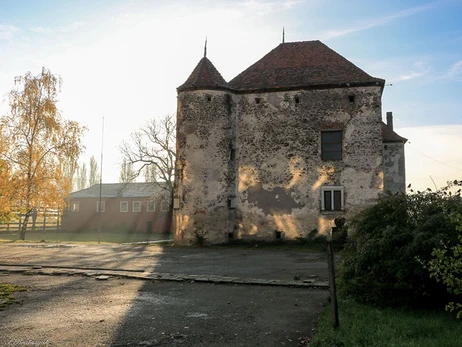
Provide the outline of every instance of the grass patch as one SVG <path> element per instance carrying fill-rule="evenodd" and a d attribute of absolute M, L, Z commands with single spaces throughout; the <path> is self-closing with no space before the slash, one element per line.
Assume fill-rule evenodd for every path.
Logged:
<path fill-rule="evenodd" d="M 353 300 L 339 299 L 339 316 L 340 326 L 336 331 L 332 325 L 331 307 L 328 307 L 322 314 L 318 323 L 316 334 L 306 346 L 366 346 L 370 347 L 389 346 L 430 347 L 438 346 L 443 347 L 462 346 L 462 321 L 456 320 L 455 316 L 442 311 L 430 311 L 400 308 L 400 309 L 387 308 L 383 309 L 357 303 Z"/>
<path fill-rule="evenodd" d="M 27 291 L 27 288 L 26 288 L 22 286 L 11 284 L 1 284 L 0 282 L 0 311 L 4 310 L 7 306 L 12 304 L 16 302 L 14 297 L 14 293 L 23 291 Z"/>
<path fill-rule="evenodd" d="M 98 242 L 98 233 L 94 231 L 69 232 L 64 230 L 55 230 L 49 231 L 36 230 L 26 232 L 26 240 L 21 242 L 39 242 L 43 240 L 47 242 L 59 243 L 62 242 L 79 242 L 94 243 Z M 103 231 L 100 235 L 100 241 L 104 243 L 119 243 L 141 242 L 163 240 L 171 238 L 171 234 L 157 233 L 148 234 L 139 232 Z M 0 234 L 0 242 L 19 242 L 19 231 L 2 231 Z"/>

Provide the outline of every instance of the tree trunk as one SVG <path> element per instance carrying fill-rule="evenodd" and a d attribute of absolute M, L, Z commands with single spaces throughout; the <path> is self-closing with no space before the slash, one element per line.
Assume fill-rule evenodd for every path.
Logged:
<path fill-rule="evenodd" d="M 28 210 L 25 215 L 23 224 L 22 225 L 20 231 L 20 240 L 25 240 L 25 236 L 29 219 L 32 213 L 32 210 Z"/>

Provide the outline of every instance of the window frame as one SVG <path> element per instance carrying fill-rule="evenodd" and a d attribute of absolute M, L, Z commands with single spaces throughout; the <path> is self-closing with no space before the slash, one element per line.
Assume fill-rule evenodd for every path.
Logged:
<path fill-rule="evenodd" d="M 101 213 L 105 212 L 105 201 L 101 201 L 101 207 L 102 205 L 101 212 Z M 96 204 L 96 211 L 97 213 L 100 212 L 99 209 L 99 205 L 100 201 L 97 201 Z"/>
<path fill-rule="evenodd" d="M 324 161 L 339 161 L 343 160 L 343 130 L 322 130 L 321 133 L 321 159 Z M 323 135 L 328 133 L 332 134 L 336 133 L 340 134 L 340 142 L 328 142 L 324 141 Z M 339 151 L 329 150 L 325 150 L 325 145 L 337 145 L 339 144 L 340 145 L 340 149 Z M 337 154 L 335 153 L 340 153 L 340 158 L 332 158 L 332 154 Z M 328 157 L 328 154 L 330 154 L 330 157 Z"/>
<path fill-rule="evenodd" d="M 321 211 L 324 212 L 335 212 L 344 211 L 344 202 L 345 198 L 344 193 L 344 187 L 342 186 L 322 186 L 321 189 Z M 330 191 L 331 195 L 331 204 L 330 209 L 326 209 L 325 193 Z M 340 209 L 335 209 L 336 202 L 335 196 L 334 192 L 336 191 L 340 191 Z"/>
<path fill-rule="evenodd" d="M 72 201 L 71 206 L 71 211 L 74 212 L 79 212 L 80 210 L 80 202 L 78 201 Z"/>
<path fill-rule="evenodd" d="M 141 212 L 142 207 L 141 206 L 141 201 L 132 201 L 132 211 L 136 213 L 137 213 Z M 136 210 L 135 208 L 135 204 L 139 206 L 138 207 Z"/>
<path fill-rule="evenodd" d="M 149 212 L 155 212 L 155 206 L 156 208 L 155 200 L 148 200 L 146 203 L 146 211 Z M 149 208 L 151 203 L 153 207 L 152 209 Z"/>
<path fill-rule="evenodd" d="M 128 201 L 120 201 L 120 212 L 124 213 L 128 212 Z M 126 207 L 126 209 L 123 209 L 122 206 L 125 205 Z"/>

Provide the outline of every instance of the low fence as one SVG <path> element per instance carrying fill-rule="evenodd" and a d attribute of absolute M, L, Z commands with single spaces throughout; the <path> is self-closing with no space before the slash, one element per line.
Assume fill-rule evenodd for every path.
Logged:
<path fill-rule="evenodd" d="M 30 216 L 27 226 L 27 231 L 42 230 L 57 230 L 61 228 L 61 222 L 62 222 L 60 213 L 58 209 L 49 209 L 42 211 L 38 211 Z M 17 214 L 17 217 L 10 221 L 6 222 L 0 223 L 0 231 L 19 231 L 23 225 L 24 219 L 25 214 Z"/>

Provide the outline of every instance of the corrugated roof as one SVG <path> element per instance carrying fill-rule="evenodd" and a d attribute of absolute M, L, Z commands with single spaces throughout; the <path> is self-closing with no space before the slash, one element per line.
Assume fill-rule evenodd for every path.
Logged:
<path fill-rule="evenodd" d="M 102 198 L 110 198 L 117 197 L 134 198 L 151 197 L 162 193 L 162 189 L 158 183 L 110 183 L 106 184 L 102 184 Z M 95 198 L 99 197 L 100 191 L 100 187 L 99 183 L 85 189 L 71 193 L 70 197 L 74 199 L 77 198 Z"/>
<path fill-rule="evenodd" d="M 300 42 L 282 43 L 258 61 L 229 82 L 230 87 L 238 91 L 272 90 L 311 87 L 324 87 L 344 84 L 357 85 L 384 85 L 385 81 L 379 78 L 372 77 L 339 54 L 318 40 Z"/>
<path fill-rule="evenodd" d="M 214 66 L 209 59 L 204 56 L 199 62 L 189 77 L 184 84 L 177 88 L 178 91 L 190 90 L 203 89 L 227 89 L 228 85 L 227 83 L 218 71 Z"/>
<path fill-rule="evenodd" d="M 407 139 L 399 135 L 391 129 L 382 121 L 381 123 L 381 127 L 382 135 L 383 142 L 403 142 L 403 143 L 407 142 Z"/>

